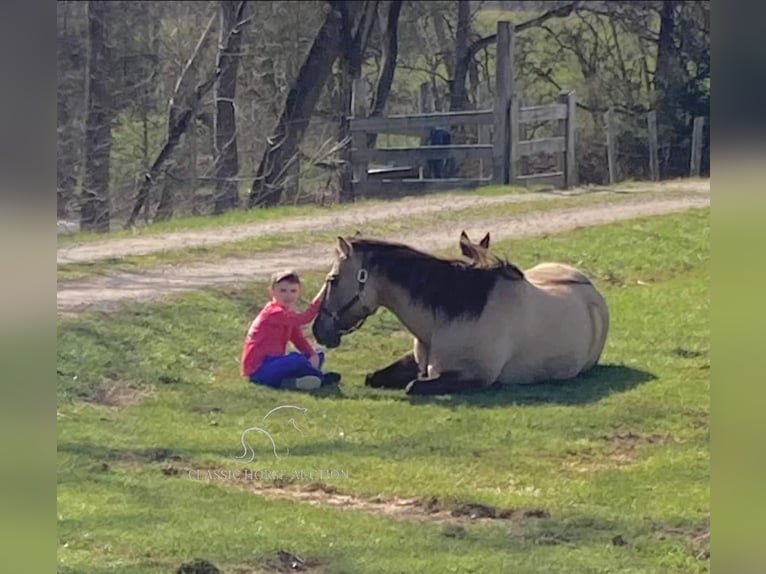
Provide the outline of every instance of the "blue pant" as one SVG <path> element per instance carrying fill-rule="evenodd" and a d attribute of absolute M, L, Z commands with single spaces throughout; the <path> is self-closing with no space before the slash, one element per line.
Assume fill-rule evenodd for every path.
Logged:
<path fill-rule="evenodd" d="M 282 379 L 295 378 L 306 376 L 316 376 L 321 379 L 323 375 L 321 368 L 324 362 L 325 356 L 323 351 L 317 350 L 319 358 L 319 369 L 315 369 L 311 364 L 308 358 L 303 353 L 297 352 L 291 352 L 285 355 L 279 356 L 268 356 L 263 362 L 259 369 L 253 373 L 250 377 L 251 382 L 265 385 L 277 388 L 281 386 Z"/>

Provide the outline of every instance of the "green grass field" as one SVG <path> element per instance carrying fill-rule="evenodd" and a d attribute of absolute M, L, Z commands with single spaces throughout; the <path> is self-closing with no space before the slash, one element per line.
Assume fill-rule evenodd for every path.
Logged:
<path fill-rule="evenodd" d="M 710 210 L 700 210 L 582 229 L 561 235 L 498 243 L 493 248 L 526 268 L 544 259 L 574 263 L 591 275 L 607 297 L 613 322 L 601 366 L 573 381 L 504 389 L 471 396 L 409 398 L 400 392 L 364 388 L 363 376 L 410 348 L 410 339 L 392 315 L 381 311 L 328 355 L 328 367 L 345 375 L 339 392 L 293 393 L 249 385 L 238 376 L 239 351 L 247 324 L 266 297 L 262 282 L 241 290 L 201 291 L 151 305 L 135 305 L 113 315 L 88 314 L 58 322 L 58 559 L 60 572 L 170 572 L 195 557 L 208 559 L 225 572 L 271 572 L 279 550 L 305 557 L 315 572 L 348 573 L 450 572 L 709 572 L 709 348 Z M 252 492 L 265 487 L 284 496 L 313 487 L 362 500 L 422 497 L 444 512 L 409 517 L 280 498 Z M 259 423 L 270 409 L 287 403 L 308 409 L 308 417 L 295 417 L 304 435 L 293 429 L 283 411 L 268 420 L 283 457 L 276 460 L 267 441 L 249 436 L 258 458 L 246 465 L 232 458 L 242 454 L 240 432 Z M 298 480 L 289 485 L 253 480 L 204 479 L 206 469 L 303 471 L 336 469 L 343 474 L 326 480 Z M 538 515 L 478 520 L 448 516 L 463 502 L 540 511 Z M 324 272 L 306 275 L 307 300 L 320 285 Z"/>

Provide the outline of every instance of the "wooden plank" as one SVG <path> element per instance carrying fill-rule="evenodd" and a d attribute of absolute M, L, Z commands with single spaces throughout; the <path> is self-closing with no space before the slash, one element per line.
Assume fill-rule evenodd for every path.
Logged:
<path fill-rule="evenodd" d="M 419 178 L 420 169 L 416 166 L 404 166 L 400 167 L 377 168 L 368 170 L 368 182 L 372 180 L 395 179 L 406 179 Z"/>
<path fill-rule="evenodd" d="M 510 108 L 513 83 L 513 58 L 512 25 L 507 21 L 497 21 L 496 82 L 494 116 L 493 121 L 495 125 L 492 160 L 492 181 L 496 184 L 507 184 L 509 180 L 508 165 L 510 154 L 509 142 L 510 134 Z"/>
<path fill-rule="evenodd" d="M 519 155 L 531 155 L 537 153 L 547 153 L 552 154 L 566 151 L 566 142 L 564 136 L 559 136 L 555 137 L 535 139 L 535 140 L 518 141 Z"/>
<path fill-rule="evenodd" d="M 564 160 L 564 188 L 568 188 L 577 185 L 577 169 L 575 153 L 576 149 L 576 143 L 575 139 L 576 133 L 576 99 L 575 92 L 572 90 L 560 95 L 561 104 L 566 106 L 567 112 L 564 124 L 564 132 L 565 144 L 563 152 Z"/>
<path fill-rule="evenodd" d="M 384 148 L 354 151 L 354 156 L 365 154 L 368 161 L 385 163 L 404 164 L 410 165 L 423 163 L 429 160 L 446 159 L 452 159 L 456 162 L 461 162 L 470 159 L 478 159 L 491 160 L 493 156 L 493 146 L 489 145 L 469 144 L 457 144 L 453 145 L 415 147 L 406 147 Z"/>
<path fill-rule="evenodd" d="M 523 107 L 520 109 L 519 120 L 520 123 L 528 123 L 567 119 L 567 105 L 562 103 L 557 104 Z"/>
<path fill-rule="evenodd" d="M 611 107 L 607 111 L 606 115 L 607 147 L 607 156 L 609 180 L 609 184 L 613 184 L 617 181 L 616 164 L 616 132 L 614 124 L 614 113 Z"/>
<path fill-rule="evenodd" d="M 400 197 L 407 195 L 414 195 L 459 189 L 473 189 L 489 184 L 493 181 L 489 178 L 457 179 L 414 179 L 392 180 L 381 180 L 369 181 L 367 189 L 370 196 Z"/>
<path fill-rule="evenodd" d="M 493 124 L 494 120 L 494 110 L 471 110 L 455 112 L 441 112 L 407 115 L 396 115 L 384 117 L 364 118 L 350 118 L 350 128 L 351 132 L 361 131 L 379 133 L 388 133 L 406 135 L 421 135 L 424 130 L 428 130 L 433 127 L 446 127 L 457 125 Z"/>
<path fill-rule="evenodd" d="M 659 171 L 658 150 L 658 142 L 656 116 L 656 112 L 653 110 L 647 113 L 647 123 L 649 143 L 649 159 L 650 179 L 653 181 L 659 181 L 660 177 Z"/>
<path fill-rule="evenodd" d="M 565 173 L 561 171 L 538 174 L 531 174 L 517 177 L 517 183 L 524 185 L 549 185 L 559 189 L 563 188 L 565 184 Z"/>
<path fill-rule="evenodd" d="M 705 117 L 695 117 L 693 124 L 692 142 L 690 162 L 690 177 L 699 177 L 701 170 L 701 165 Z"/>
<path fill-rule="evenodd" d="M 412 166 L 378 166 L 376 167 L 370 167 L 368 170 L 368 175 L 379 174 L 394 173 L 398 173 L 413 169 Z"/>

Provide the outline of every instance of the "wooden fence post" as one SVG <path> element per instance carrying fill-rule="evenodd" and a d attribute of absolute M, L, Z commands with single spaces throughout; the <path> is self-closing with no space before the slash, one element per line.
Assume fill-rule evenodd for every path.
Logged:
<path fill-rule="evenodd" d="M 494 132 L 492 174 L 492 184 L 508 184 L 510 175 L 508 166 L 510 158 L 510 145 L 511 97 L 513 86 L 512 68 L 513 64 L 511 24 L 507 21 L 498 21 L 497 29 L 496 85 L 494 111 Z"/>
<path fill-rule="evenodd" d="M 607 146 L 607 155 L 609 178 L 609 184 L 614 184 L 617 178 L 616 169 L 616 136 L 614 122 L 614 115 L 613 108 L 610 106 L 607 111 L 606 116 Z"/>
<path fill-rule="evenodd" d="M 567 111 L 566 118 L 564 122 L 564 130 L 565 146 L 563 167 L 564 177 L 564 188 L 567 189 L 577 185 L 577 172 L 575 148 L 576 108 L 576 96 L 573 90 L 561 92 L 558 102 L 567 106 Z"/>
<path fill-rule="evenodd" d="M 658 142 L 656 118 L 656 112 L 653 110 L 648 112 L 647 121 L 649 144 L 649 159 L 650 179 L 653 181 L 659 181 L 660 177 L 659 171 L 658 150 Z"/>
<path fill-rule="evenodd" d="M 369 161 L 368 157 L 367 132 L 361 131 L 353 131 L 352 136 L 352 167 L 354 178 L 354 197 L 364 197 L 366 194 L 366 187 Z M 353 81 L 352 88 L 352 112 L 354 118 L 366 118 L 367 114 L 367 86 L 366 81 L 362 78 L 358 78 Z"/>
<path fill-rule="evenodd" d="M 703 140 L 703 132 L 705 121 L 705 117 L 694 117 L 692 138 L 690 164 L 690 177 L 699 177 L 701 169 L 702 148 Z"/>

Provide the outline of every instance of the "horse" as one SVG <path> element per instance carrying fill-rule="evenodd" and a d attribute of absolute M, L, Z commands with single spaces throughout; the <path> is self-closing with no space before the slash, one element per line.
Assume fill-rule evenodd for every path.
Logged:
<path fill-rule="evenodd" d="M 344 335 L 354 332 L 380 307 L 388 308 L 415 337 L 413 353 L 366 377 L 368 386 L 404 389 L 408 395 L 432 395 L 484 390 L 495 383 L 520 384 L 571 378 L 597 364 L 604 346 L 608 329 L 608 312 L 604 298 L 587 278 L 574 268 L 555 263 L 534 282 L 513 264 L 499 260 L 488 265 L 438 257 L 399 243 L 357 237 L 349 238 L 338 237 L 334 262 L 327 276 L 324 297 L 312 330 L 317 342 L 331 349 L 339 346 Z"/>

